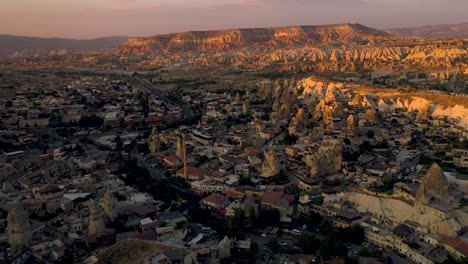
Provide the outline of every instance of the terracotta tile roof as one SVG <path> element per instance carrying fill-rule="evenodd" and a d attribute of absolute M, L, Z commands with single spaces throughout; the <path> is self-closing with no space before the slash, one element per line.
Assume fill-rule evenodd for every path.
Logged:
<path fill-rule="evenodd" d="M 262 198 L 262 204 L 273 204 L 278 200 L 282 198 L 283 194 L 284 193 L 276 192 L 264 192 Z"/>
<path fill-rule="evenodd" d="M 262 204 L 270 204 L 270 205 L 274 204 L 279 200 L 283 198 L 289 202 L 294 202 L 295 198 L 295 196 L 291 194 L 284 194 L 280 192 L 264 192 L 262 198 Z"/>
<path fill-rule="evenodd" d="M 468 243 L 457 237 L 444 237 L 441 241 L 441 243 L 449 246 L 453 248 L 462 254 L 466 257 L 468 256 Z"/>
<path fill-rule="evenodd" d="M 225 154 L 218 157 L 222 160 L 226 160 L 224 161 L 235 164 L 243 164 L 247 163 L 247 160 L 243 158 L 233 156 L 229 154 Z"/>
<path fill-rule="evenodd" d="M 43 193 L 58 192 L 62 190 L 58 187 L 59 186 L 54 185 L 50 185 L 46 186 L 37 191 L 37 193 Z"/>
<path fill-rule="evenodd" d="M 291 203 L 295 201 L 295 195 L 291 194 L 285 194 L 284 193 L 283 198 Z"/>
<path fill-rule="evenodd" d="M 260 153 L 253 147 L 247 147 L 243 149 L 245 150 L 244 151 L 247 155 L 248 156 L 254 156 Z"/>
<path fill-rule="evenodd" d="M 175 163 L 179 162 L 179 158 L 175 155 L 167 155 L 169 156 L 164 156 L 164 160 L 166 160 L 171 163 Z"/>
<path fill-rule="evenodd" d="M 194 178 L 201 179 L 207 174 L 205 170 L 202 169 L 197 167 L 187 166 L 187 174 L 189 178 Z M 176 175 L 181 176 L 185 175 L 184 174 L 184 168 L 182 168 L 176 172 Z"/>
<path fill-rule="evenodd" d="M 131 209 L 130 210 L 134 213 L 140 216 L 145 216 L 156 212 L 157 210 L 153 206 L 145 205 L 140 205 L 142 206 L 138 206 Z"/>
<path fill-rule="evenodd" d="M 225 196 L 220 194 L 212 193 L 212 194 L 204 198 L 203 200 L 205 203 L 209 203 L 218 206 L 223 206 L 226 202 L 227 200 Z"/>
<path fill-rule="evenodd" d="M 236 199 L 240 199 L 244 197 L 245 195 L 245 193 L 234 190 L 228 190 L 227 195 L 232 198 Z"/>

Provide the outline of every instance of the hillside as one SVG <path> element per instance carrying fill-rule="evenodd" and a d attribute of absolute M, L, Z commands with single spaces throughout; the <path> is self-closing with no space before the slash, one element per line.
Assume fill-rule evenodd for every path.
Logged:
<path fill-rule="evenodd" d="M 178 33 L 141 38 L 132 38 L 123 46 L 118 49 L 118 53 L 131 54 L 139 54 L 151 52 L 170 52 L 193 51 L 227 50 L 255 45 L 266 46 L 284 47 L 290 45 L 311 43 L 309 44 L 315 44 L 337 42 L 357 42 L 369 40 L 376 38 L 389 36 L 389 34 L 375 29 L 369 28 L 359 24 L 339 24 L 335 25 L 307 26 L 301 26 L 269 28 L 234 29 L 226 30 L 204 31 L 194 31 Z"/>
<path fill-rule="evenodd" d="M 113 49 L 125 43 L 128 39 L 128 37 L 111 37 L 83 40 L 59 38 L 44 38 L 30 37 L 6 35 L 0 35 L 0 59 L 11 57 L 31 57 L 48 55 L 65 55 L 70 52 L 93 51 L 97 51 L 109 49 Z"/>
<path fill-rule="evenodd" d="M 437 38 L 460 37 L 468 37 L 468 22 L 463 23 L 455 24 L 434 25 L 430 25 L 418 27 L 402 28 L 388 29 L 384 31 L 393 35 L 402 36 L 417 36 L 431 38 Z"/>
<path fill-rule="evenodd" d="M 97 257 L 102 261 L 106 261 L 109 263 L 123 264 L 132 263 L 138 263 L 144 258 L 154 254 L 156 254 L 173 248 L 158 243 L 141 240 L 124 240 L 108 248 L 100 253 Z"/>

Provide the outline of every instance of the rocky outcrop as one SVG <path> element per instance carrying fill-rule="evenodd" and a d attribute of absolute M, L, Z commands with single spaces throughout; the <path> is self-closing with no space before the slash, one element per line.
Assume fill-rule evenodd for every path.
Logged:
<path fill-rule="evenodd" d="M 26 247 L 30 245 L 32 238 L 31 226 L 29 220 L 29 212 L 22 203 L 16 202 L 9 205 L 7 220 L 8 227 L 8 242 L 12 248 L 17 248 Z"/>
<path fill-rule="evenodd" d="M 266 178 L 271 177 L 277 175 L 280 171 L 280 164 L 276 155 L 273 149 L 269 149 L 271 150 L 265 152 L 265 160 L 262 165 L 262 172 L 261 176 Z"/>
<path fill-rule="evenodd" d="M 108 189 L 105 194 L 102 200 L 101 206 L 106 216 L 112 221 L 114 221 L 117 215 L 116 208 L 117 204 L 117 200 L 114 195 L 110 188 Z"/>
<path fill-rule="evenodd" d="M 219 258 L 221 259 L 225 259 L 230 257 L 231 255 L 231 243 L 230 239 L 226 236 L 225 235 L 224 239 L 219 242 L 218 246 L 219 254 Z"/>
<path fill-rule="evenodd" d="M 160 147 L 159 134 L 156 127 L 153 127 L 149 138 L 148 139 L 148 146 L 151 153 L 152 154 L 154 154 L 160 150 Z"/>
<path fill-rule="evenodd" d="M 287 63 L 296 62 L 296 66 L 291 66 L 290 71 L 311 71 L 322 72 L 326 71 L 339 72 L 365 70 L 383 69 L 424 67 L 438 69 L 452 68 L 464 60 L 468 56 L 466 40 L 429 40 L 413 37 L 397 37 L 384 34 L 380 31 L 372 29 L 356 24 L 341 24 L 343 25 L 289 27 L 279 28 L 230 30 L 180 33 L 144 38 L 138 38 L 130 39 L 127 44 L 115 50 L 115 54 L 126 55 L 144 55 L 151 59 L 148 63 L 184 63 L 198 65 L 275 63 Z"/>
<path fill-rule="evenodd" d="M 448 181 L 442 170 L 437 163 L 433 163 L 432 165 L 426 173 L 417 192 L 416 197 L 416 201 L 424 204 L 428 204 L 432 200 L 442 200 L 449 196 L 448 185 Z"/>
<path fill-rule="evenodd" d="M 386 108 L 382 105 L 373 103 L 372 101 L 368 101 L 368 105 L 373 108 L 377 107 L 381 110 L 389 109 L 390 110 L 398 108 L 405 109 L 410 112 L 415 112 L 418 119 L 426 119 L 430 117 L 448 117 L 458 121 L 459 125 L 464 127 L 468 127 L 468 101 L 467 97 L 459 97 L 442 94 L 420 93 L 408 94 L 396 93 L 383 93 L 371 94 L 378 99 L 384 99 L 386 103 Z M 370 94 L 368 91 L 361 93 L 362 98 L 366 98 L 366 96 Z M 364 104 L 362 100 L 360 104 Z"/>
<path fill-rule="evenodd" d="M 199 51 L 201 52 L 221 50 L 232 50 L 248 46 L 261 45 L 275 47 L 284 47 L 291 44 L 304 43 L 314 44 L 341 41 L 357 42 L 367 40 L 372 40 L 381 37 L 389 36 L 389 34 L 375 29 L 369 28 L 359 24 L 340 24 L 338 25 L 306 26 L 302 26 L 271 28 L 260 28 L 221 30 L 207 31 L 197 31 L 177 33 L 144 38 L 130 38 L 127 44 L 116 50 L 121 54 L 167 53 L 190 51 Z"/>
<path fill-rule="evenodd" d="M 335 174 L 341 169 L 342 161 L 342 145 L 340 141 L 334 140 L 325 140 L 321 145 L 317 152 L 312 155 L 307 155 L 305 158 L 305 163 L 310 169 L 312 177 L 322 176 Z"/>
<path fill-rule="evenodd" d="M 419 207 L 410 205 L 400 200 L 372 196 L 355 192 L 344 193 L 344 200 L 351 202 L 360 213 L 370 213 L 377 218 L 389 219 L 395 223 L 402 223 L 405 221 L 413 221 L 427 228 L 427 232 L 442 235 L 453 236 L 466 224 L 468 217 L 466 213 L 461 210 L 456 210 L 449 214 L 442 215 L 434 213 L 433 209 L 426 206 Z"/>

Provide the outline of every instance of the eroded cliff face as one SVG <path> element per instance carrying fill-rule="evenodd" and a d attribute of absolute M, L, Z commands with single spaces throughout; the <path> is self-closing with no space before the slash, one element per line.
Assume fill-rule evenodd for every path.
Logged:
<path fill-rule="evenodd" d="M 160 61 L 178 63 L 182 62 L 197 65 L 234 64 L 282 63 L 297 63 L 296 67 L 308 67 L 312 70 L 320 72 L 327 71 L 335 72 L 354 71 L 361 69 L 387 69 L 421 67 L 443 69 L 457 67 L 467 68 L 466 61 L 468 54 L 468 40 L 431 40 L 415 37 L 399 37 L 391 36 L 386 33 L 357 24 L 340 24 L 342 25 L 285 27 L 279 28 L 246 29 L 188 32 L 144 38 L 134 38 L 129 40 L 127 44 L 113 51 L 121 55 L 143 55 L 152 57 L 155 62 Z"/>
<path fill-rule="evenodd" d="M 410 94 L 410 95 L 398 93 L 378 93 L 374 95 L 383 100 L 379 100 L 377 103 L 373 103 L 375 108 L 376 106 L 381 111 L 392 111 L 397 108 L 402 108 L 412 112 L 418 112 L 417 118 L 440 117 L 448 117 L 457 120 L 462 127 L 468 127 L 468 97 L 464 96 L 456 97 L 448 95 L 436 94 L 422 94 L 418 96 L 417 94 Z M 369 94 L 365 92 L 360 94 L 362 95 Z M 455 97 L 458 100 L 454 100 Z"/>
<path fill-rule="evenodd" d="M 340 24 L 338 25 L 308 26 L 302 26 L 271 28 L 236 29 L 228 30 L 206 31 L 197 31 L 177 33 L 144 38 L 132 38 L 123 46 L 116 51 L 122 54 L 140 54 L 148 52 L 158 53 L 165 52 L 200 51 L 208 51 L 231 50 L 238 48 L 244 48 L 254 45 L 258 45 L 266 47 L 284 47 L 294 44 L 314 44 L 342 41 L 353 43 L 375 41 L 381 38 L 390 36 L 388 33 L 363 26 L 359 24 Z"/>
<path fill-rule="evenodd" d="M 403 109 L 409 112 L 417 112 L 417 119 L 423 119 L 431 117 L 448 117 L 457 121 L 460 126 L 468 128 L 468 96 L 455 96 L 446 94 L 418 91 L 411 93 L 401 93 L 396 90 L 388 89 L 383 90 L 367 88 L 362 88 L 352 89 L 356 94 L 353 98 L 349 98 L 350 94 L 345 91 L 350 88 L 347 84 L 336 82 L 327 82 L 319 80 L 312 76 L 298 81 L 296 86 L 294 86 L 294 94 L 305 97 L 313 104 L 309 107 L 316 109 L 316 114 L 321 116 L 326 109 L 324 103 L 346 100 L 351 105 L 377 109 L 381 112 L 390 112 L 396 109 Z"/>
<path fill-rule="evenodd" d="M 378 217 L 381 216 L 385 219 L 390 219 L 397 223 L 401 223 L 407 220 L 416 222 L 428 228 L 428 232 L 442 235 L 453 236 L 466 224 L 467 214 L 461 210 L 457 210 L 453 212 L 445 217 L 440 216 L 420 208 L 408 204 L 399 200 L 387 198 L 382 198 L 364 194 L 353 192 L 345 193 L 344 199 L 356 205 L 357 210 L 362 213 L 370 213 Z"/>

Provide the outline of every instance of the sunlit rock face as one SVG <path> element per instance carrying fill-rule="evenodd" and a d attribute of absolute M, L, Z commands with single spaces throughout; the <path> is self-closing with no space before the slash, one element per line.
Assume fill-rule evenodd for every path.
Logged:
<path fill-rule="evenodd" d="M 390 111 L 390 112 L 396 109 L 404 109 L 407 111 L 416 113 L 416 118 L 419 120 L 423 120 L 432 117 L 448 117 L 458 121 L 459 125 L 464 127 L 468 126 L 468 101 L 461 97 L 460 100 L 456 101 L 453 96 L 447 95 L 417 93 L 408 95 L 400 93 L 382 93 L 372 94 L 378 103 L 376 105 L 372 100 L 368 101 L 367 98 L 368 92 L 359 95 L 361 100 L 357 99 L 358 95 L 351 101 L 353 105 L 360 105 L 375 108 L 379 108 L 379 110 Z M 364 119 L 369 120 L 375 119 L 375 113 L 370 112 L 374 110 L 368 110 Z"/>
<path fill-rule="evenodd" d="M 468 220 L 467 214 L 461 210 L 456 210 L 448 214 L 442 215 L 435 214 L 428 206 L 413 206 L 403 201 L 395 199 L 378 197 L 356 192 L 348 192 L 343 195 L 344 200 L 348 201 L 353 204 L 358 211 L 362 213 L 370 213 L 378 218 L 389 219 L 395 223 L 402 223 L 405 221 L 414 221 L 422 226 L 426 227 L 426 232 L 440 235 L 455 236 L 460 229 L 467 224 Z"/>
<path fill-rule="evenodd" d="M 149 52 L 171 52 L 196 51 L 231 50 L 248 46 L 263 45 L 274 47 L 283 47 L 295 43 L 310 44 L 327 43 L 337 41 L 345 41 L 356 42 L 357 39 L 362 40 L 372 40 L 390 35 L 387 33 L 357 24 L 340 24 L 338 25 L 308 26 L 296 26 L 290 27 L 268 28 L 235 29 L 227 30 L 199 31 L 186 32 L 156 36 L 145 38 L 131 38 L 125 45 L 118 49 L 118 52 L 125 54 L 141 54 Z M 333 53 L 329 56 L 341 57 L 341 53 Z"/>
<path fill-rule="evenodd" d="M 269 149 L 271 150 L 265 152 L 265 160 L 262 165 L 262 177 L 271 177 L 277 175 L 280 171 L 280 164 L 276 155 L 273 149 Z"/>
<path fill-rule="evenodd" d="M 417 192 L 416 201 L 426 204 L 433 200 L 442 200 L 446 198 L 449 194 L 448 189 L 448 183 L 447 179 L 442 170 L 437 163 L 433 163 L 432 165 L 426 173 Z"/>
<path fill-rule="evenodd" d="M 287 63 L 296 62 L 305 64 L 296 66 L 303 70 L 321 72 L 344 72 L 348 71 L 355 72 L 362 69 L 371 70 L 383 69 L 390 70 L 395 67 L 411 69 L 418 67 L 441 69 L 456 67 L 467 68 L 464 58 L 468 56 L 466 40 L 453 40 L 437 41 L 416 37 L 400 37 L 388 35 L 387 33 L 357 24 L 340 24 L 342 25 L 304 26 L 273 28 L 241 29 L 210 31 L 185 32 L 144 38 L 132 38 L 124 45 L 114 50 L 111 54 L 145 56 L 156 63 L 177 63 L 184 62 L 196 65 L 236 64 L 281 63 Z"/>
<path fill-rule="evenodd" d="M 8 227 L 8 242 L 13 248 L 17 248 L 26 247 L 30 245 L 32 237 L 31 226 L 29 220 L 29 213 L 25 206 L 22 203 L 16 202 L 9 205 L 7 220 Z"/>
<path fill-rule="evenodd" d="M 109 220 L 114 221 L 117 215 L 116 208 L 117 204 L 117 200 L 114 195 L 112 191 L 109 189 L 108 189 L 105 194 L 102 200 L 101 205 L 102 208 L 104 212 L 108 219 L 111 219 Z"/>
<path fill-rule="evenodd" d="M 153 127 L 150 136 L 148 140 L 148 146 L 151 153 L 153 154 L 159 151 L 160 149 L 159 133 L 158 132 L 156 127 Z"/>
<path fill-rule="evenodd" d="M 325 140 L 321 145 L 317 152 L 312 155 L 307 155 L 305 158 L 305 162 L 310 169 L 312 178 L 313 177 L 328 175 L 336 174 L 341 168 L 342 162 L 342 145 L 340 141 L 334 140 Z"/>
<path fill-rule="evenodd" d="M 355 130 L 356 126 L 356 117 L 355 119 L 354 115 L 349 115 L 346 121 L 347 125 L 347 129 L 351 130 L 351 131 Z"/>

